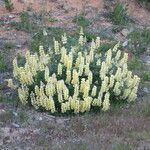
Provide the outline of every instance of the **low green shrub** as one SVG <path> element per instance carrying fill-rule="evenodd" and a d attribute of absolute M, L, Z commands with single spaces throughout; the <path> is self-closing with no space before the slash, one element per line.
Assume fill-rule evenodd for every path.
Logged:
<path fill-rule="evenodd" d="M 37 30 L 37 25 L 35 23 L 34 24 L 30 18 L 30 16 L 28 12 L 26 11 L 24 11 L 20 13 L 20 22 L 11 22 L 11 24 L 15 29 L 20 30 L 27 32 L 31 32 L 35 31 L 36 28 Z"/>
<path fill-rule="evenodd" d="M 149 72 L 147 71 L 143 73 L 143 80 L 146 81 L 150 81 L 150 70 Z"/>
<path fill-rule="evenodd" d="M 85 28 L 89 26 L 90 25 L 90 21 L 82 15 L 78 15 L 80 16 L 76 16 L 73 20 L 73 22 L 74 22 L 79 26 Z"/>
<path fill-rule="evenodd" d="M 13 3 L 12 4 L 11 0 L 4 0 L 5 4 L 5 8 L 9 11 L 11 12 L 14 8 Z"/>
<path fill-rule="evenodd" d="M 150 10 L 150 0 L 136 0 L 146 8 L 149 10 Z"/>
<path fill-rule="evenodd" d="M 138 86 L 140 81 L 139 77 L 135 75 L 133 76 L 131 71 L 128 71 L 127 63 L 128 59 L 128 53 L 123 53 L 118 49 L 119 43 L 110 49 L 106 51 L 97 52 L 100 46 L 100 38 L 93 39 L 90 45 L 88 45 L 82 29 L 81 29 L 79 38 L 77 44 L 71 46 L 66 35 L 61 36 L 61 42 L 54 40 L 54 45 L 46 54 L 42 45 L 39 49 L 39 54 L 35 53 L 31 54 L 28 50 L 25 56 L 25 61 L 24 65 L 19 65 L 16 58 L 14 59 L 13 64 L 14 69 L 13 72 L 16 81 L 18 81 L 17 85 L 14 85 L 12 79 L 8 79 L 8 86 L 18 90 L 18 95 L 20 100 L 24 105 L 29 104 L 35 107 L 36 109 L 49 111 L 52 113 L 81 113 L 92 110 L 100 110 L 107 111 L 112 103 L 129 101 L 128 102 L 136 101 Z"/>
<path fill-rule="evenodd" d="M 121 3 L 117 3 L 112 12 L 110 12 L 109 16 L 112 22 L 117 25 L 126 25 L 128 21 L 127 12 L 127 6 Z"/>
<path fill-rule="evenodd" d="M 7 66 L 4 59 L 4 57 L 0 52 L 0 72 L 2 72 L 6 70 Z"/>
<path fill-rule="evenodd" d="M 150 29 L 146 28 L 142 29 L 137 29 L 129 34 L 128 38 L 130 39 L 129 46 L 130 50 L 136 55 L 139 55 L 145 53 L 147 49 L 150 45 Z"/>

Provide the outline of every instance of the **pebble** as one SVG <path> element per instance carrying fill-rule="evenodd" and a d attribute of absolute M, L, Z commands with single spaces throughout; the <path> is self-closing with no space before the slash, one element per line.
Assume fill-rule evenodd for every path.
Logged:
<path fill-rule="evenodd" d="M 143 89 L 144 93 L 149 93 L 149 91 L 147 87 L 144 87 Z"/>
<path fill-rule="evenodd" d="M 19 128 L 21 126 L 15 123 L 12 123 L 12 126 L 16 128 Z"/>
<path fill-rule="evenodd" d="M 126 37 L 128 36 L 129 32 L 129 30 L 127 29 L 123 29 L 121 32 L 122 35 Z"/>

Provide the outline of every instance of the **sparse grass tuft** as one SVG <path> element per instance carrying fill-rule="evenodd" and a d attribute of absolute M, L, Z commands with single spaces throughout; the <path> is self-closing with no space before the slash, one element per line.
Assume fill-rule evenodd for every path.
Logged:
<path fill-rule="evenodd" d="M 150 0 L 137 0 L 139 3 L 143 5 L 146 9 L 150 10 Z"/>
<path fill-rule="evenodd" d="M 26 112 L 22 111 L 18 113 L 18 116 L 19 122 L 24 123 L 28 121 L 28 114 L 27 116 Z"/>
<path fill-rule="evenodd" d="M 149 71 L 145 71 L 143 74 L 143 80 L 146 81 L 150 81 L 150 72 Z"/>
<path fill-rule="evenodd" d="M 7 68 L 7 66 L 4 59 L 4 57 L 0 52 L 0 72 L 3 71 L 5 71 Z"/>
<path fill-rule="evenodd" d="M 82 15 L 78 15 L 80 16 L 76 16 L 73 20 L 73 22 L 74 22 L 79 26 L 83 27 L 84 28 L 88 27 L 90 25 L 90 21 Z"/>
<path fill-rule="evenodd" d="M 12 4 L 11 0 L 4 0 L 5 4 L 5 8 L 10 12 L 14 9 L 13 2 Z"/>
<path fill-rule="evenodd" d="M 143 29 L 137 29 L 129 34 L 130 44 L 129 42 L 129 47 L 131 51 L 132 52 L 136 55 L 139 55 L 145 53 L 147 49 L 150 45 L 150 29 L 145 28 Z"/>
<path fill-rule="evenodd" d="M 130 146 L 125 144 L 116 144 L 113 148 L 112 150 L 131 150 Z"/>
<path fill-rule="evenodd" d="M 112 22 L 117 25 L 126 25 L 128 21 L 127 12 L 127 6 L 121 3 L 117 3 L 112 12 L 110 12 L 109 16 Z"/>
<path fill-rule="evenodd" d="M 31 32 L 32 31 L 33 32 L 36 28 L 37 26 L 34 24 L 33 23 L 30 18 L 29 13 L 26 11 L 24 11 L 20 13 L 20 22 L 12 22 L 11 25 L 13 26 L 18 30 L 26 31 L 27 32 Z"/>

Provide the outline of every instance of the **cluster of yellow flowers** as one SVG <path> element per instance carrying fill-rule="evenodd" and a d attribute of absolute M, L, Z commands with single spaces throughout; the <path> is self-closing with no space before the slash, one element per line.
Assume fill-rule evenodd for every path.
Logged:
<path fill-rule="evenodd" d="M 90 111 L 92 107 L 98 107 L 105 111 L 109 109 L 110 105 L 110 101 L 113 101 L 112 97 L 121 100 L 133 101 L 136 99 L 137 95 L 138 86 L 140 81 L 139 77 L 135 75 L 133 76 L 131 71 L 128 71 L 127 63 L 128 59 L 128 54 L 126 53 L 122 54 L 119 49 L 118 51 L 119 43 L 115 45 L 112 49 L 110 49 L 104 54 L 98 54 L 97 51 L 100 46 L 100 38 L 98 37 L 94 40 L 92 40 L 91 45 L 87 48 L 83 50 L 82 49 L 86 44 L 86 37 L 84 37 L 83 29 L 81 29 L 79 38 L 77 46 L 71 47 L 69 51 L 65 46 L 68 40 L 65 33 L 62 37 L 62 44 L 55 40 L 54 41 L 53 55 L 60 57 L 59 62 L 52 62 L 50 54 L 45 54 L 44 50 L 41 45 L 39 49 L 39 54 L 31 54 L 28 50 L 25 57 L 26 61 L 24 67 L 19 67 L 16 58 L 13 62 L 14 69 L 13 73 L 15 78 L 22 84 L 18 88 L 18 93 L 20 100 L 23 104 L 27 104 L 30 101 L 33 106 L 37 109 L 41 107 L 48 111 L 51 111 L 51 113 L 58 112 L 64 113 L 68 111 L 72 111 L 75 113 Z M 36 79 L 39 72 L 44 72 L 44 78 L 40 78 L 40 83 L 37 83 Z M 57 67 L 56 72 L 51 72 L 50 69 L 56 63 L 57 63 Z M 7 81 L 12 88 L 16 88 L 11 79 Z M 93 64 L 96 66 L 96 70 L 92 68 Z"/>

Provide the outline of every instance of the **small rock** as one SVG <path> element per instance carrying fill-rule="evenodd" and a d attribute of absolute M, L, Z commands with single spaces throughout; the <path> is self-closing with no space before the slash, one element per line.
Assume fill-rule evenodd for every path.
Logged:
<path fill-rule="evenodd" d="M 61 124 L 63 124 L 69 121 L 71 119 L 56 119 L 56 123 Z"/>
<path fill-rule="evenodd" d="M 128 40 L 124 41 L 126 42 L 123 42 L 122 46 L 125 47 L 128 45 Z"/>
<path fill-rule="evenodd" d="M 3 144 L 6 144 L 11 142 L 10 137 L 11 136 L 6 136 L 3 140 Z"/>
<path fill-rule="evenodd" d="M 121 32 L 122 35 L 126 37 L 127 37 L 129 33 L 128 29 L 123 29 Z"/>
<path fill-rule="evenodd" d="M 145 63 L 150 64 L 150 56 L 145 56 L 143 59 Z"/>
<path fill-rule="evenodd" d="M 4 104 L 0 104 L 0 109 L 4 109 L 5 107 L 5 105 Z"/>
<path fill-rule="evenodd" d="M 14 116 L 18 116 L 18 113 L 14 112 L 13 113 Z"/>
<path fill-rule="evenodd" d="M 16 45 L 17 48 L 21 48 L 23 46 L 21 45 Z"/>
<path fill-rule="evenodd" d="M 7 112 L 3 109 L 0 109 L 0 115 L 5 113 Z"/>
<path fill-rule="evenodd" d="M 16 128 L 19 128 L 21 126 L 15 123 L 12 123 L 12 126 Z"/>
<path fill-rule="evenodd" d="M 149 91 L 147 87 L 144 87 L 143 90 L 144 93 L 149 93 Z"/>
<path fill-rule="evenodd" d="M 41 121 L 43 120 L 42 117 L 39 117 L 38 120 Z"/>
<path fill-rule="evenodd" d="M 7 16 L 11 19 L 16 18 L 12 15 Z"/>

